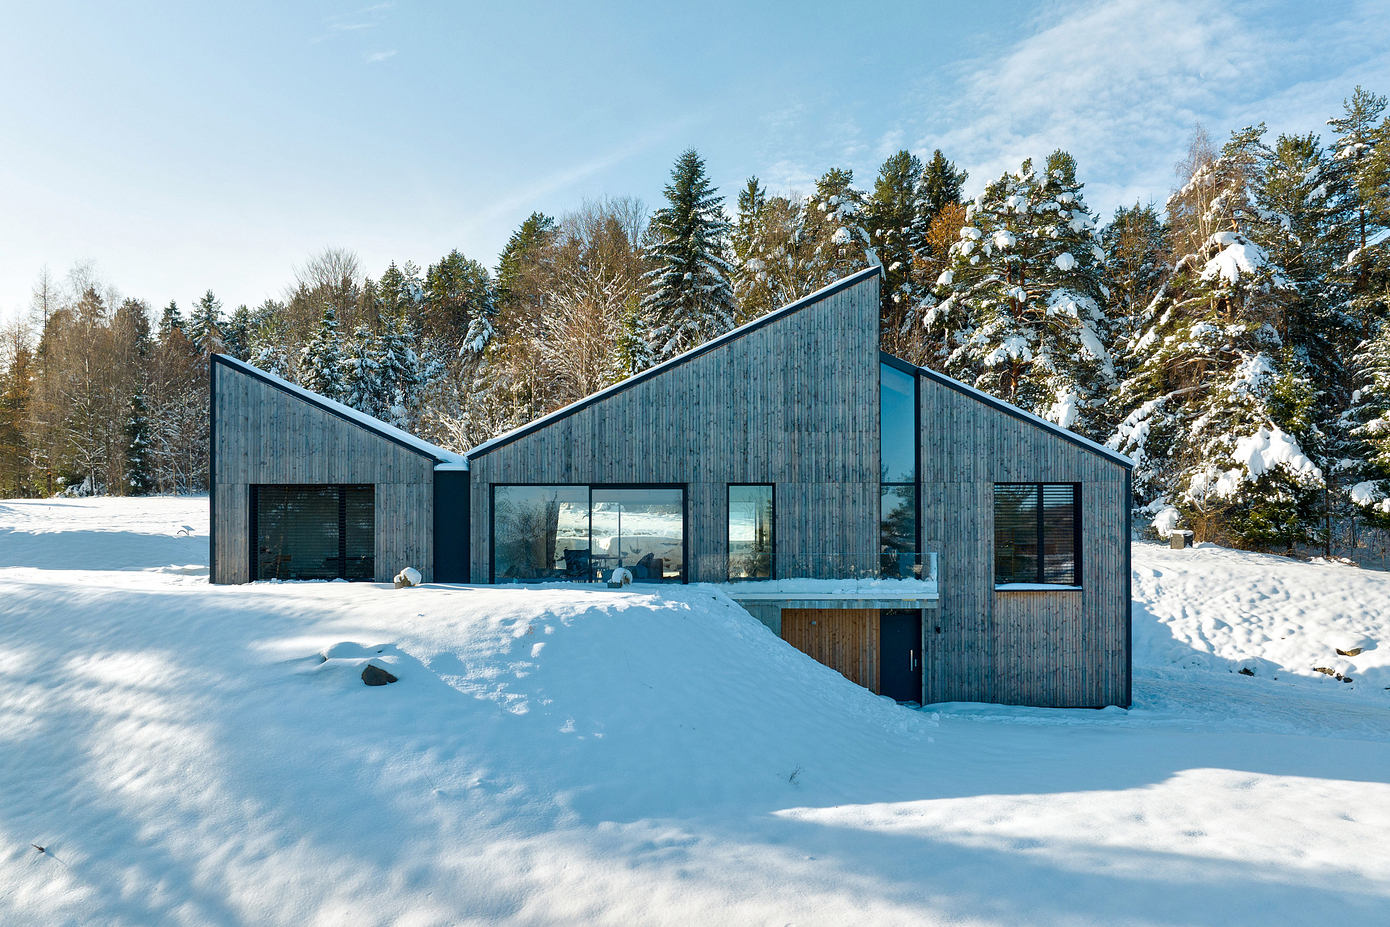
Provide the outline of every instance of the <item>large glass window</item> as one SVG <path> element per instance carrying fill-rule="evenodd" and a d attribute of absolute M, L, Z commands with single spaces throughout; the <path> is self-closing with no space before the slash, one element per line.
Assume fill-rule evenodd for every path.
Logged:
<path fill-rule="evenodd" d="M 730 484 L 728 490 L 728 578 L 732 580 L 755 579 L 772 579 L 774 574 L 774 492 L 771 484 L 744 485 Z"/>
<path fill-rule="evenodd" d="M 908 578 L 916 574 L 914 569 L 917 559 L 917 525 L 916 486 L 906 485 L 881 485 L 880 552 L 880 574 L 886 577 Z"/>
<path fill-rule="evenodd" d="M 311 580 L 344 579 L 366 582 L 374 578 L 375 523 L 374 516 L 374 487 L 331 485 L 264 485 L 252 487 L 255 537 L 254 575 L 257 580 Z"/>
<path fill-rule="evenodd" d="M 1078 585 L 1080 581 L 1079 551 L 1080 547 L 1079 485 L 1067 483 L 1025 484 L 995 484 L 995 581 L 997 585 L 1019 584 Z"/>
<path fill-rule="evenodd" d="M 887 364 L 880 364 L 881 483 L 911 483 L 916 481 L 916 443 L 918 438 L 916 404 L 916 381 L 914 375 Z"/>
<path fill-rule="evenodd" d="M 881 501 L 880 522 L 880 574 L 886 577 L 911 577 L 917 574 L 918 549 L 916 468 L 918 439 L 916 379 L 913 374 L 886 363 L 880 364 Z"/>
<path fill-rule="evenodd" d="M 589 534 L 589 491 L 587 486 L 552 485 L 548 486 L 496 486 L 493 498 L 494 533 L 493 538 L 494 575 L 495 581 L 592 579 Z"/>
<path fill-rule="evenodd" d="M 595 487 L 591 490 L 593 554 L 596 569 L 605 574 L 615 567 L 624 567 L 632 572 L 634 582 L 680 581 L 683 572 L 684 522 L 684 491 L 679 488 L 609 488 Z"/>
<path fill-rule="evenodd" d="M 493 494 L 493 577 L 496 582 L 562 580 L 595 582 L 619 566 L 629 569 L 637 582 L 682 581 L 684 574 L 684 490 L 679 487 L 613 487 L 577 485 L 496 485 Z"/>

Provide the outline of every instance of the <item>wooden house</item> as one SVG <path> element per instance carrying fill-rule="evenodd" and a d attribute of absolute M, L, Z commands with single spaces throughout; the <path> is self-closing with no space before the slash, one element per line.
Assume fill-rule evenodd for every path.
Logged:
<path fill-rule="evenodd" d="M 879 352 L 879 270 L 873 267 L 460 455 L 446 451 L 230 358 L 215 356 L 212 368 L 213 582 L 284 578 L 340 578 L 385 581 L 406 565 L 420 569 L 427 581 L 476 583 L 599 582 L 624 569 L 637 583 L 715 583 L 787 641 L 870 689 L 909 702 L 980 701 L 1063 707 L 1130 704 L 1129 459 L 935 372 Z"/>

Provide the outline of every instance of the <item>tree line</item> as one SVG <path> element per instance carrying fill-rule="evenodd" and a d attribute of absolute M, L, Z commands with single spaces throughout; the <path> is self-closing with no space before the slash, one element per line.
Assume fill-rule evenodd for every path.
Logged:
<path fill-rule="evenodd" d="M 884 350 L 952 376 L 1133 457 L 1137 502 L 1157 528 L 1192 527 L 1200 537 L 1243 546 L 1285 549 L 1325 539 L 1330 519 L 1353 513 L 1390 528 L 1390 127 L 1385 98 L 1357 88 L 1326 132 L 1269 136 L 1263 125 L 1238 129 L 1219 147 L 1198 130 L 1166 204 L 1135 203 L 1103 222 L 1088 207 L 1075 160 L 1061 149 L 1003 174 L 967 202 L 964 173 L 939 150 L 925 160 L 904 149 L 886 159 L 870 185 L 857 185 L 852 170 L 832 167 L 807 192 L 770 191 L 754 176 L 725 204 L 695 150 L 680 155 L 655 212 L 631 196 L 591 202 L 560 218 L 534 212 L 514 231 L 491 269 L 455 250 L 425 267 L 394 261 L 373 279 L 350 250 L 327 249 L 299 267 L 281 297 L 227 311 L 210 290 L 184 310 L 173 302 L 159 311 L 119 294 L 79 266 L 62 282 L 40 275 L 30 317 L 6 328 L 0 355 L 0 494 L 185 492 L 206 489 L 207 356 L 221 351 L 460 451 L 660 362 L 875 262 L 883 267 L 881 333 Z"/>

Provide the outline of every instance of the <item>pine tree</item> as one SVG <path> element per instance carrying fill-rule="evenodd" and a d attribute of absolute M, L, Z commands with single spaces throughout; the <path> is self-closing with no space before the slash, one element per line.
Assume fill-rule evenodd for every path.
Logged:
<path fill-rule="evenodd" d="M 1027 160 L 1018 173 L 1005 173 L 966 208 L 966 221 L 924 320 L 930 334 L 947 347 L 946 371 L 1014 404 L 1084 434 L 1101 434 L 1115 377 L 1113 363 L 1105 342 L 1103 255 L 1069 155 L 1055 151 L 1040 178 Z"/>
<path fill-rule="evenodd" d="M 1176 241 L 1193 242 L 1199 230 L 1212 230 L 1196 251 L 1183 255 L 1146 312 L 1147 328 L 1135 344 L 1134 373 L 1121 387 L 1118 404 L 1129 412 L 1111 443 L 1136 460 L 1135 491 L 1155 512 L 1173 507 L 1192 524 L 1201 539 L 1218 539 L 1249 547 L 1288 547 L 1316 538 L 1324 474 L 1303 449 L 1314 431 L 1316 394 L 1303 360 L 1287 347 L 1277 328 L 1298 293 L 1283 271 L 1249 235 L 1267 216 L 1254 202 L 1262 149 L 1262 126 L 1235 132 L 1218 157 L 1201 164 L 1169 204 Z"/>
<path fill-rule="evenodd" d="M 224 346 L 221 316 L 221 303 L 209 289 L 195 304 L 188 327 L 188 336 L 191 343 L 205 356 L 222 351 Z"/>
<path fill-rule="evenodd" d="M 1370 93 L 1358 86 L 1349 100 L 1345 101 L 1343 115 L 1327 121 L 1336 134 L 1324 178 L 1328 194 L 1329 237 L 1339 260 L 1332 280 L 1343 291 L 1339 307 L 1347 323 L 1360 329 L 1362 337 L 1368 337 L 1378 320 L 1390 310 L 1390 214 L 1390 119 L 1380 121 L 1387 107 L 1386 97 Z"/>
<path fill-rule="evenodd" d="M 410 426 L 418 409 L 422 391 L 433 377 L 427 376 L 424 364 L 412 345 L 414 339 L 406 324 L 396 318 L 388 318 L 381 340 L 379 376 L 385 405 L 383 419 L 404 429 Z"/>
<path fill-rule="evenodd" d="M 880 328 L 885 338 L 885 349 L 895 347 L 891 335 L 902 330 L 907 316 L 920 299 L 914 269 L 925 248 L 928 219 L 921 197 L 923 167 L 919 159 L 906 150 L 901 150 L 887 159 L 881 167 L 864 213 L 868 237 L 884 269 L 881 290 Z"/>
<path fill-rule="evenodd" d="M 0 368 L 0 497 L 20 497 L 30 495 L 33 489 L 28 427 L 32 410 L 33 370 L 33 355 L 27 335 L 21 327 L 17 326 L 8 335 L 13 338 L 7 364 Z"/>
<path fill-rule="evenodd" d="M 655 266 L 643 276 L 647 290 L 642 306 L 655 325 L 652 339 L 659 360 L 669 358 L 707 341 L 733 327 L 736 305 L 730 281 L 732 269 L 725 256 L 729 228 L 721 213 L 723 198 L 717 195 L 698 154 L 692 149 L 681 154 L 663 191 L 668 203 L 653 216 L 652 229 L 658 240 L 651 253 Z"/>
<path fill-rule="evenodd" d="M 732 249 L 734 261 L 733 289 L 738 303 L 737 321 L 741 323 L 764 315 L 778 307 L 776 289 L 769 274 L 764 244 L 766 240 L 768 209 L 768 197 L 758 178 L 754 176 L 749 178 L 738 197 L 737 214 L 732 233 Z"/>
<path fill-rule="evenodd" d="M 559 236 L 559 228 L 554 218 L 539 212 L 532 212 L 510 236 L 499 257 L 497 269 L 496 300 L 499 307 L 511 307 L 519 303 L 534 311 L 538 307 L 539 286 L 548 275 L 544 266 L 547 262 L 545 258 Z"/>
<path fill-rule="evenodd" d="M 853 186 L 852 170 L 833 168 L 817 180 L 815 192 L 807 203 L 805 225 L 814 250 L 810 269 L 812 290 L 826 286 L 869 266 L 868 250 L 871 244 L 865 225 L 864 194 Z"/>
<path fill-rule="evenodd" d="M 374 417 L 384 420 L 389 413 L 390 399 L 386 386 L 383 381 L 381 357 L 383 348 L 379 340 L 366 325 L 358 325 L 348 346 L 345 362 L 345 390 L 342 401 L 347 405 Z"/>
<path fill-rule="evenodd" d="M 1125 345 L 1132 341 L 1140 327 L 1144 312 L 1167 275 L 1171 260 L 1167 232 L 1162 218 L 1153 206 L 1136 204 L 1131 207 L 1118 207 L 1112 220 L 1101 233 L 1101 244 L 1106 256 L 1107 284 L 1110 290 L 1110 316 L 1117 344 Z"/>
<path fill-rule="evenodd" d="M 342 401 L 347 394 L 348 386 L 342 347 L 336 314 L 332 306 L 328 305 L 324 308 L 319 327 L 315 334 L 301 349 L 298 366 L 299 382 L 306 388 L 330 399 Z"/>

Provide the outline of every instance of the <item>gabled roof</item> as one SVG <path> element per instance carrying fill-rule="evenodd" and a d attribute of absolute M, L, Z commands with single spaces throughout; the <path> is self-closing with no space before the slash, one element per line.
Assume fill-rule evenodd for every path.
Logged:
<path fill-rule="evenodd" d="M 873 266 L 841 279 L 809 295 L 760 317 L 711 340 L 555 411 L 480 444 L 467 451 L 464 456 L 469 459 L 494 450 L 670 369 L 705 354 L 845 289 L 852 287 L 881 273 L 881 267 Z"/>
<path fill-rule="evenodd" d="M 1010 404 L 994 396 L 931 369 L 910 363 L 885 352 L 880 353 L 885 362 L 902 370 L 924 376 L 942 385 L 983 402 L 999 411 L 1048 431 L 1082 448 L 1108 458 L 1130 470 L 1135 464 L 1129 457 L 1048 420 Z"/>
<path fill-rule="evenodd" d="M 463 456 L 436 446 L 394 426 L 290 382 L 280 377 L 225 354 L 214 354 L 211 359 L 214 364 L 220 364 L 252 377 L 401 446 L 434 460 L 440 465 L 467 466 Z"/>

